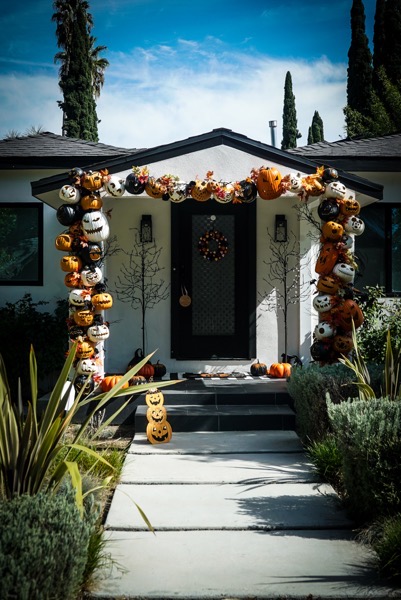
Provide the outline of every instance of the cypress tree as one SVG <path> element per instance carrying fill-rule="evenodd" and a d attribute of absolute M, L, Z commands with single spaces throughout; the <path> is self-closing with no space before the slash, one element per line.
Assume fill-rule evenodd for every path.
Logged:
<path fill-rule="evenodd" d="M 369 48 L 368 41 L 365 31 L 365 15 L 364 6 L 362 0 L 353 0 L 351 11 L 351 43 L 348 54 L 347 103 L 348 107 L 359 112 L 364 116 L 370 116 L 370 107 L 372 92 L 372 55 Z"/>
<path fill-rule="evenodd" d="M 62 62 L 59 77 L 59 85 L 63 95 L 63 101 L 57 102 L 63 111 L 63 133 L 69 137 L 74 137 L 90 141 L 98 142 L 98 121 L 96 109 L 92 54 L 94 38 L 89 35 L 93 25 L 92 18 L 88 11 L 89 6 L 86 0 L 57 0 L 53 5 L 58 12 L 52 16 L 57 23 L 56 35 L 58 40 L 58 44 L 64 51 L 57 54 L 55 59 Z"/>
<path fill-rule="evenodd" d="M 295 102 L 295 97 L 293 93 L 291 72 L 290 74 L 289 70 L 286 74 L 284 90 L 283 124 L 283 137 L 281 145 L 281 149 L 286 149 L 295 148 L 297 145 L 297 139 L 301 137 L 301 135 L 297 128 L 297 120 Z"/>
<path fill-rule="evenodd" d="M 384 67 L 389 80 L 401 90 L 401 0 L 386 0 L 384 14 L 384 50 L 382 59 L 382 63 Z"/>
<path fill-rule="evenodd" d="M 324 132 L 323 121 L 319 115 L 318 111 L 315 111 L 313 116 L 312 121 L 311 127 L 309 127 L 308 134 L 308 144 L 311 144 L 319 142 L 324 141 Z"/>
<path fill-rule="evenodd" d="M 374 20 L 374 26 L 373 45 L 374 49 L 373 56 L 373 72 L 374 82 L 375 84 L 378 69 L 385 64 L 385 14 L 386 0 L 376 0 L 376 8 Z"/>

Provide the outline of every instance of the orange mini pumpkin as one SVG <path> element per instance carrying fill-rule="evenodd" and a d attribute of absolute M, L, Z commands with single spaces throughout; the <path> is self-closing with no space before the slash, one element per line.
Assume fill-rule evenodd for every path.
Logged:
<path fill-rule="evenodd" d="M 340 240 L 344 233 L 343 226 L 339 223 L 335 221 L 329 221 L 323 224 L 322 230 L 322 234 L 325 239 L 331 241 L 336 241 Z"/>
<path fill-rule="evenodd" d="M 79 256 L 67 255 L 61 259 L 60 264 L 62 270 L 66 272 L 77 272 L 81 271 L 82 267 L 82 261 Z"/>
<path fill-rule="evenodd" d="M 82 342 L 78 342 L 76 350 L 76 357 L 82 359 L 84 359 L 89 358 L 93 356 L 95 351 L 93 346 L 90 342 L 86 341 L 80 341 Z"/>
<path fill-rule="evenodd" d="M 291 373 L 291 364 L 289 363 L 273 363 L 270 367 L 269 372 L 269 376 L 275 378 L 286 378 L 290 377 Z"/>
<path fill-rule="evenodd" d="M 116 385 L 120 382 L 123 376 L 121 375 L 108 375 L 104 377 L 104 378 L 101 382 L 100 386 L 103 392 L 105 392 L 109 391 Z M 121 389 L 125 389 L 129 387 L 129 385 L 127 381 L 121 388 Z"/>
<path fill-rule="evenodd" d="M 167 411 L 165 407 L 166 406 L 160 405 L 159 406 L 153 407 L 148 407 L 146 415 L 147 415 L 147 419 L 149 422 L 162 423 L 166 421 L 167 419 Z"/>
<path fill-rule="evenodd" d="M 82 284 L 81 276 L 79 272 L 70 272 L 65 275 L 64 281 L 65 285 L 69 288 L 80 288 Z"/>
<path fill-rule="evenodd" d="M 318 291 L 325 294 L 335 295 L 340 287 L 340 283 L 338 279 L 330 275 L 322 275 L 318 280 L 316 286 Z"/>
<path fill-rule="evenodd" d="M 58 235 L 55 240 L 55 248 L 61 251 L 71 251 L 74 241 L 74 236 L 68 233 L 63 233 L 59 235 Z"/>
<path fill-rule="evenodd" d="M 167 191 L 166 187 L 160 180 L 150 176 L 145 186 L 145 191 L 147 195 L 151 197 L 156 199 L 158 198 L 162 198 Z"/>
<path fill-rule="evenodd" d="M 269 168 L 261 168 L 258 175 L 256 184 L 259 195 L 262 199 L 271 200 L 279 197 L 283 193 L 283 189 L 281 184 L 282 180 L 282 174 L 274 167 Z"/>
<path fill-rule="evenodd" d="M 156 388 L 152 389 L 151 388 L 145 396 L 145 401 L 148 407 L 153 407 L 160 406 L 164 404 L 164 397 L 162 393 Z"/>

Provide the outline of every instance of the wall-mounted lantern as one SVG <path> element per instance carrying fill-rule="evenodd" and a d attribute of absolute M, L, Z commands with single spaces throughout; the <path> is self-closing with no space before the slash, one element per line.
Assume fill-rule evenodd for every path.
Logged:
<path fill-rule="evenodd" d="M 140 228 L 140 239 L 141 243 L 149 243 L 153 241 L 152 224 L 152 215 L 142 215 L 141 219 Z"/>
<path fill-rule="evenodd" d="M 287 221 L 285 217 L 285 215 L 276 215 L 275 220 L 275 234 L 274 238 L 275 242 L 286 242 L 287 240 Z"/>

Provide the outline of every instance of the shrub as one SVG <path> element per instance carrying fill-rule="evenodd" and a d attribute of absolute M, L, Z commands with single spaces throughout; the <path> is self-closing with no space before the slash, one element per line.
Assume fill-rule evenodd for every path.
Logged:
<path fill-rule="evenodd" d="M 365 361 L 369 362 L 384 363 L 386 348 L 386 340 L 387 330 L 390 330 L 391 335 L 395 348 L 401 348 L 401 305 L 399 299 L 393 299 L 385 301 L 385 297 L 384 288 L 377 286 L 368 286 L 363 289 L 364 294 L 359 302 L 361 308 L 364 314 L 365 320 L 362 326 L 358 330 L 358 342 L 361 353 L 364 357 Z"/>
<path fill-rule="evenodd" d="M 6 365 L 10 387 L 14 396 L 16 394 L 18 378 L 21 377 L 23 397 L 26 398 L 29 394 L 29 362 L 23 358 L 28 357 L 31 344 L 35 348 L 38 364 L 38 372 L 39 394 L 41 395 L 47 392 L 52 384 L 52 377 L 55 371 L 61 370 L 68 347 L 68 336 L 66 320 L 68 316 L 68 301 L 59 299 L 54 314 L 38 309 L 48 303 L 44 301 L 33 302 L 31 295 L 27 293 L 21 299 L 14 303 L 6 303 L 0 310 L 0 320 L 2 325 L 0 329 L 0 351 Z M 10 343 L 11 339 L 19 343 Z"/>
<path fill-rule="evenodd" d="M 378 556 L 379 567 L 379 571 L 382 575 L 401 581 L 401 513 L 394 516 L 384 519 L 378 524 L 378 532 L 372 543 L 372 545 Z"/>
<path fill-rule="evenodd" d="M 0 503 L 0 521 L 2 525 L 0 529 L 0 600 L 15 598 L 19 600 L 72 600 L 76 597 L 82 583 L 84 571 L 87 561 L 88 544 L 92 528 L 91 523 L 82 519 L 75 503 L 75 494 L 71 490 L 58 494 L 41 493 L 35 496 L 22 495 Z"/>
<path fill-rule="evenodd" d="M 337 492 L 341 492 L 342 482 L 342 455 L 335 437 L 333 434 L 328 434 L 325 438 L 319 441 L 315 441 L 308 446 L 308 453 L 313 463 L 315 470 L 323 481 L 330 483 L 336 490 Z"/>
<path fill-rule="evenodd" d="M 353 381 L 354 377 L 351 371 L 341 364 L 334 364 L 321 367 L 316 362 L 304 367 L 295 367 L 287 383 L 287 389 L 294 402 L 298 432 L 303 443 L 307 444 L 324 439 L 331 430 L 329 419 L 327 413 L 326 392 L 329 391 L 332 402 L 337 403 L 358 395 L 358 391 Z M 380 388 L 381 369 L 373 366 L 369 367 L 373 384 L 376 388 Z"/>
<path fill-rule="evenodd" d="M 337 405 L 328 401 L 328 414 L 342 454 L 343 462 L 343 478 L 349 506 L 352 514 L 358 521 L 365 522 L 381 515 L 391 515 L 401 510 L 401 463 L 399 459 L 401 452 L 401 402 L 382 398 L 380 399 L 347 401 Z"/>

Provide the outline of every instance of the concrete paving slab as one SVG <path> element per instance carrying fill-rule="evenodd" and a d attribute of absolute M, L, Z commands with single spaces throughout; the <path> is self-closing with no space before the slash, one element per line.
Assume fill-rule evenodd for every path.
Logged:
<path fill-rule="evenodd" d="M 233 431 L 217 432 L 180 432 L 174 433 L 171 441 L 166 444 L 153 445 L 148 442 L 145 433 L 136 433 L 128 452 L 132 454 L 195 454 L 262 453 L 278 452 L 282 453 L 291 452 L 302 452 L 303 448 L 298 436 L 294 431 L 270 430 L 272 431 L 244 431 L 240 433 Z"/>
<path fill-rule="evenodd" d="M 131 530 L 148 529 L 136 508 L 133 501 L 141 507 L 156 530 L 197 530 L 206 529 L 210 530 L 283 529 L 311 529 L 350 528 L 352 523 L 340 505 L 339 500 L 332 487 L 327 484 L 272 484 L 250 485 L 246 484 L 220 485 L 168 485 L 160 486 L 129 484 L 121 484 L 117 487 L 107 518 L 106 527 L 110 529 Z"/>
<path fill-rule="evenodd" d="M 242 599 L 303 599 L 309 598 L 352 599 L 373 598 L 377 600 L 400 597 L 395 591 L 377 580 L 371 562 L 373 555 L 366 547 L 362 547 L 350 539 L 350 534 L 321 531 L 306 532 L 204 531 L 160 532 L 155 535 L 149 532 L 110 532 L 107 548 L 114 559 L 126 568 L 122 574 L 115 565 L 110 571 L 103 571 L 104 578 L 91 597 L 99 599 L 114 598 L 160 600 L 183 599 L 187 600 Z"/>
<path fill-rule="evenodd" d="M 128 454 L 125 461 L 121 476 L 121 483 L 171 484 L 176 483 L 191 483 L 196 484 L 219 483 L 239 483 L 260 484 L 264 482 L 313 482 L 317 480 L 311 465 L 304 453 L 283 454 L 285 453 L 259 454 L 218 454 L 214 455 L 188 454 L 169 454 L 162 457 L 156 454 L 152 455 L 140 455 Z"/>

